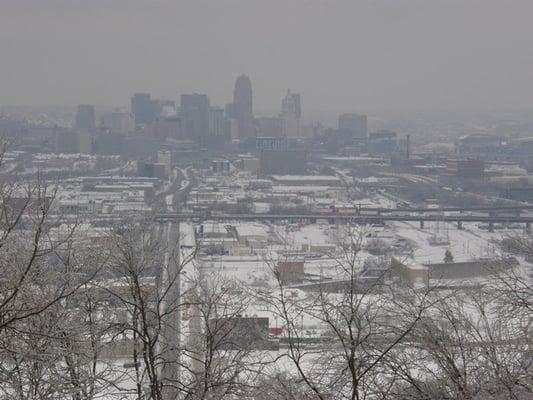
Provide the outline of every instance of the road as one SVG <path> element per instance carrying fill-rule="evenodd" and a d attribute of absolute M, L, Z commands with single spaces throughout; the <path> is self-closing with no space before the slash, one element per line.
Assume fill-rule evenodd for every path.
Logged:
<path fill-rule="evenodd" d="M 160 278 L 159 291 L 158 295 L 161 300 L 159 313 L 162 325 L 160 342 L 158 350 L 163 360 L 161 368 L 161 374 L 162 378 L 168 381 L 175 381 L 179 379 L 179 367 L 180 319 L 180 308 L 176 306 L 180 305 L 180 263 L 179 240 L 179 223 L 169 221 L 159 226 L 161 238 L 165 243 L 165 249 L 164 260 L 160 273 Z M 177 394 L 173 388 L 166 388 L 164 396 L 169 399 L 175 398 Z"/>

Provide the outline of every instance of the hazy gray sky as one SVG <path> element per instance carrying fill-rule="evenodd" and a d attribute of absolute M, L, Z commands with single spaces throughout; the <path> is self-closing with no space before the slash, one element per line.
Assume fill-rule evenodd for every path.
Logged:
<path fill-rule="evenodd" d="M 90 103 L 105 105 L 125 105 L 134 91 L 149 91 L 156 97 L 177 98 L 178 94 L 192 91 L 208 93 L 214 103 L 221 105 L 230 100 L 235 77 L 244 72 L 252 79 L 256 109 L 277 109 L 287 88 L 302 94 L 303 109 L 347 110 L 433 108 L 533 107 L 533 1 L 428 0 L 396 1 L 249 1 L 77 0 L 0 0 L 0 104 L 63 105 Z"/>

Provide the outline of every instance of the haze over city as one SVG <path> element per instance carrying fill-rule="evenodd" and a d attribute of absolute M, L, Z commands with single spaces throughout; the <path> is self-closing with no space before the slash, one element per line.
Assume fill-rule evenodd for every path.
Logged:
<path fill-rule="evenodd" d="M 253 78 L 256 108 L 266 112 L 279 108 L 279 96 L 289 87 L 304 95 L 307 110 L 446 109 L 524 108 L 533 106 L 533 52 L 530 39 L 533 35 L 533 3 L 526 1 L 330 1 L 206 1 L 38 0 L 1 0 L 0 5 L 0 44 L 2 55 L 0 103 L 12 105 L 47 105 L 62 106 L 84 102 L 108 106 L 122 106 L 133 91 L 147 91 L 164 98 L 176 98 L 178 94 L 195 91 L 208 93 L 215 102 L 223 104 L 231 93 L 235 74 L 246 73 Z"/>
<path fill-rule="evenodd" d="M 0 0 L 0 400 L 532 400 L 533 392 L 533 1 L 390 0 L 360 1 L 235 0 Z"/>

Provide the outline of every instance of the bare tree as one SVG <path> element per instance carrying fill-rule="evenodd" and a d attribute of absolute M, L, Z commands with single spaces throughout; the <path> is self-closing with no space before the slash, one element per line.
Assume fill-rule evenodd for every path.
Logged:
<path fill-rule="evenodd" d="M 502 313 L 499 301 L 503 300 L 491 285 L 465 291 L 434 294 L 435 301 L 427 314 L 415 327 L 409 351 L 397 354 L 389 367 L 397 372 L 397 386 L 395 390 L 396 395 L 402 398 L 423 399 L 485 399 L 519 399 L 528 398 L 532 394 L 533 374 L 531 356 L 531 316 Z"/>
<path fill-rule="evenodd" d="M 178 226 L 169 223 L 155 228 L 153 224 L 140 223 L 125 226 L 114 232 L 110 245 L 111 263 L 115 272 L 111 279 L 98 283 L 116 302 L 115 308 L 125 316 L 116 326 L 117 331 L 126 336 L 130 344 L 137 398 L 166 399 L 182 398 L 189 399 L 211 399 L 236 397 L 263 365 L 249 355 L 257 345 L 265 346 L 266 337 L 244 342 L 234 341 L 239 337 L 244 337 L 251 332 L 243 332 L 238 320 L 245 312 L 250 301 L 243 289 L 236 284 L 214 274 L 205 274 L 196 264 L 196 250 L 181 246 Z"/>
<path fill-rule="evenodd" d="M 325 399 L 334 398 L 360 399 L 379 395 L 391 378 L 385 369 L 386 363 L 395 350 L 407 339 L 430 305 L 426 290 L 416 291 L 409 288 L 398 289 L 387 282 L 387 269 L 376 279 L 368 281 L 361 274 L 362 261 L 359 256 L 366 235 L 364 229 L 349 229 L 344 241 L 340 247 L 342 251 L 334 257 L 339 273 L 332 286 L 320 285 L 316 291 L 308 293 L 304 299 L 290 296 L 291 289 L 287 289 L 277 273 L 278 288 L 270 304 L 283 322 L 288 349 L 287 356 L 292 363 L 299 378 L 309 388 L 313 398 Z M 322 332 L 320 342 L 310 346 L 305 339 L 304 323 L 307 319 L 317 324 Z"/>
<path fill-rule="evenodd" d="M 66 352 L 73 356 L 73 347 L 64 344 L 74 340 L 73 331 L 82 326 L 65 326 L 65 321 L 73 315 L 67 308 L 68 299 L 83 286 L 89 283 L 99 270 L 97 258 L 91 257 L 88 262 L 86 249 L 82 251 L 76 244 L 75 236 L 78 224 L 65 225 L 60 235 L 54 225 L 61 220 L 54 212 L 53 207 L 56 195 L 56 187 L 50 186 L 37 175 L 34 179 L 21 179 L 10 169 L 0 163 L 0 270 L 1 274 L 0 283 L 0 386 L 5 395 L 20 398 L 54 398 L 79 389 L 81 385 L 91 385 L 90 379 L 80 378 L 77 383 L 62 372 L 67 361 Z M 6 149 L 3 145 L 1 160 Z M 93 397 L 91 391 L 85 398 Z M 85 338 L 89 333 L 83 332 Z"/>
<path fill-rule="evenodd" d="M 199 277 L 191 296 L 188 333 L 190 339 L 184 349 L 183 368 L 189 372 L 190 379 L 183 382 L 187 387 L 183 389 L 187 394 L 186 398 L 197 399 L 217 399 L 240 398 L 251 387 L 255 385 L 255 381 L 262 372 L 265 366 L 263 352 L 269 348 L 267 324 L 260 325 L 255 317 L 245 317 L 253 299 L 245 288 L 238 283 L 214 273 L 207 277 Z"/>

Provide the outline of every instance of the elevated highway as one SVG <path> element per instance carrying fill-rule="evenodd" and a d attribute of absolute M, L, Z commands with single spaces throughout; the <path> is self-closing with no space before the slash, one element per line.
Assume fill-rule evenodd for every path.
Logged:
<path fill-rule="evenodd" d="M 406 209 L 400 212 L 378 213 L 364 215 L 357 213 L 320 213 L 298 214 L 212 214 L 208 215 L 195 213 L 179 213 L 159 214 L 154 217 L 157 221 L 187 220 L 192 219 L 200 222 L 205 220 L 224 221 L 278 221 L 299 222 L 303 221 L 313 223 L 319 220 L 326 220 L 332 223 L 379 224 L 386 222 L 391 221 L 419 222 L 422 229 L 425 222 L 442 222 L 457 223 L 458 228 L 462 228 L 462 223 L 466 223 L 470 222 L 487 224 L 489 230 L 493 229 L 495 224 L 524 224 L 528 230 L 533 222 L 533 216 L 507 215 L 439 215 L 408 213 Z"/>
<path fill-rule="evenodd" d="M 460 213 L 469 212 L 478 212 L 491 214 L 510 213 L 518 213 L 525 211 L 533 210 L 533 205 L 523 205 L 519 206 L 509 206 L 491 207 L 487 206 L 471 207 L 449 207 L 427 208 L 391 208 L 369 207 L 356 207 L 354 211 L 363 212 L 392 213 L 402 212 L 403 213 L 407 212 L 426 213 L 451 212 L 456 212 Z"/>

